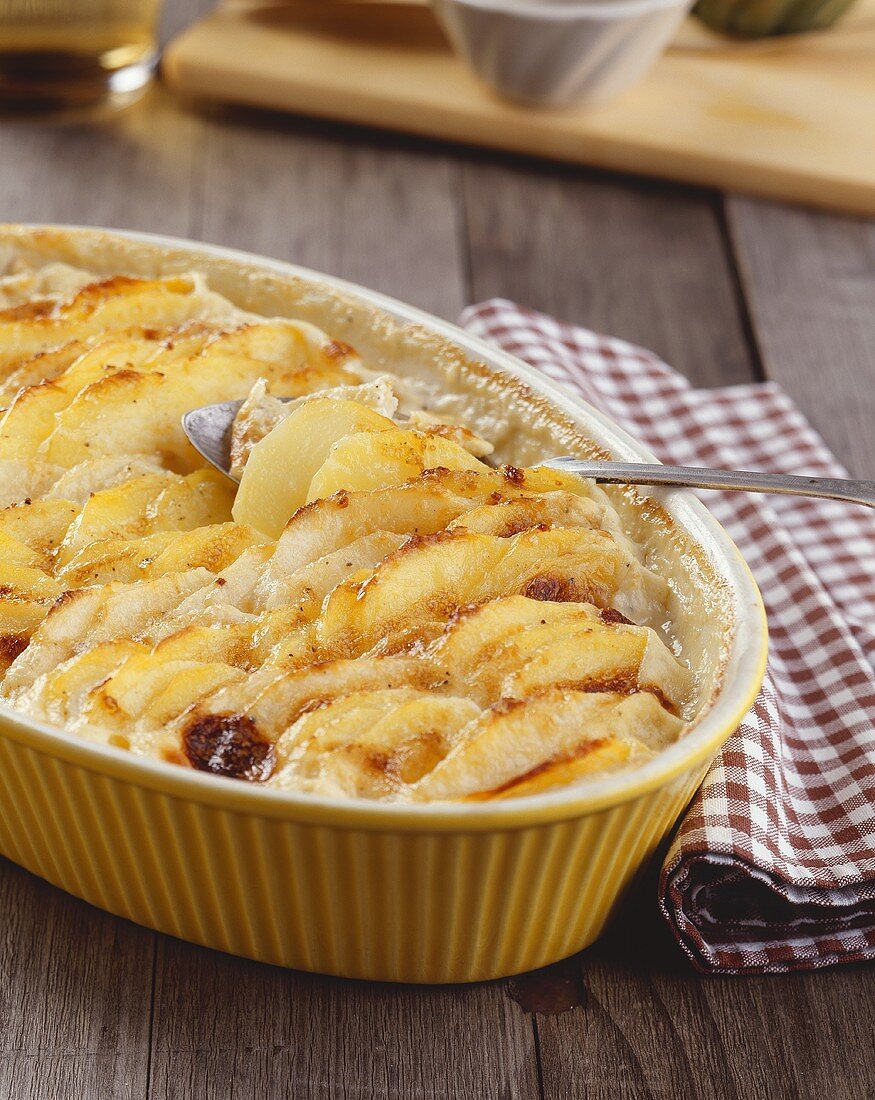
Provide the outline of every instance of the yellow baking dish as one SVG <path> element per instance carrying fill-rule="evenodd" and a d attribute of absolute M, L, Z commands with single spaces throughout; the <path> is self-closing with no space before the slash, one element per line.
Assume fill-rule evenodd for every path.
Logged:
<path fill-rule="evenodd" d="M 353 977 L 414 982 L 457 982 L 497 977 L 546 964 L 585 947 L 598 935 L 627 883 L 676 822 L 716 753 L 754 701 L 764 673 L 767 645 L 764 611 L 755 583 L 733 543 L 700 503 L 680 491 L 643 499 L 631 490 L 616 490 L 616 507 L 672 582 L 673 614 L 687 656 L 700 672 L 699 721 L 686 737 L 643 765 L 542 794 L 495 803 L 397 805 L 335 800 L 268 790 L 91 744 L 0 707 L 0 853 L 73 894 L 118 915 L 200 944 L 281 965 Z M 522 464 L 555 452 L 646 460 L 653 456 L 589 406 L 515 359 L 447 324 L 381 295 L 279 262 L 170 239 L 79 228 L 0 226 L 0 256 L 37 264 L 59 260 L 100 273 L 162 274 L 195 269 L 205 272 L 212 286 L 246 309 L 309 319 L 387 369 L 438 376 L 496 419 L 501 458 Z"/>

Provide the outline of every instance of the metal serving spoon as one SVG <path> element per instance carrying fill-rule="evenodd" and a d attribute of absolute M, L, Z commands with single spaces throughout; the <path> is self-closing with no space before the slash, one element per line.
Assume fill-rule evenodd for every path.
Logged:
<path fill-rule="evenodd" d="M 835 499 L 875 507 L 875 482 L 844 479 L 662 465 L 654 463 L 634 463 L 580 460 L 570 457 L 558 457 L 545 461 L 543 465 L 573 472 L 602 483 L 654 485 L 797 495 Z M 231 426 L 242 401 L 228 401 L 191 410 L 182 417 L 183 429 L 195 449 L 218 470 L 233 480 L 229 471 Z"/>

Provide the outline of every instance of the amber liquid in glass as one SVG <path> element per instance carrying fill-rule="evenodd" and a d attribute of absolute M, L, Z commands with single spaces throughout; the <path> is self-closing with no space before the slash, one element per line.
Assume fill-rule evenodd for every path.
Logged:
<path fill-rule="evenodd" d="M 8 115 L 73 111 L 108 105 L 122 105 L 138 97 L 151 78 L 157 60 L 156 25 L 161 0 L 0 0 L 0 113 Z"/>

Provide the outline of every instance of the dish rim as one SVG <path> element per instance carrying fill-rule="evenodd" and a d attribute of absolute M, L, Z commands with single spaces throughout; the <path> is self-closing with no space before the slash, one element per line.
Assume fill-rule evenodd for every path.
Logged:
<path fill-rule="evenodd" d="M 578 818 L 647 795 L 704 762 L 734 732 L 758 695 L 765 672 L 768 652 L 768 630 L 762 597 L 750 569 L 729 535 L 701 502 L 687 490 L 651 490 L 648 495 L 659 501 L 677 524 L 700 547 L 731 590 L 735 632 L 722 668 L 721 684 L 707 712 L 684 737 L 637 767 L 598 775 L 569 786 L 495 802 L 400 804 L 274 790 L 140 756 L 114 746 L 91 742 L 21 713 L 0 701 L 0 734 L 77 766 L 154 792 L 259 817 L 284 818 L 291 822 L 382 831 L 463 832 L 518 828 Z M 12 230 L 114 238 L 191 253 L 194 262 L 198 254 L 327 287 L 408 325 L 415 325 L 455 345 L 468 357 L 521 382 L 576 420 L 592 439 L 618 457 L 633 461 L 659 461 L 647 448 L 584 399 L 511 354 L 423 310 L 357 284 L 292 263 L 218 245 L 140 231 L 51 223 L 2 223 L 0 235 Z"/>

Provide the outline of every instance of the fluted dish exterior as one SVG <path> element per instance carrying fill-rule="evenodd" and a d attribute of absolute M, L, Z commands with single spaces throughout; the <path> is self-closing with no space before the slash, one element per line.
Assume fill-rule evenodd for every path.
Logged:
<path fill-rule="evenodd" d="M 674 823 L 700 781 L 702 769 L 684 773 L 669 784 L 623 804 L 569 820 L 497 830 L 360 829 L 309 824 L 202 803 L 95 772 L 10 739 L 0 725 L 0 851 L 10 859 L 65 890 L 119 916 L 199 944 L 275 964 L 350 977 L 413 982 L 459 982 L 491 978 L 539 967 L 583 948 L 597 937 L 627 883 Z"/>

